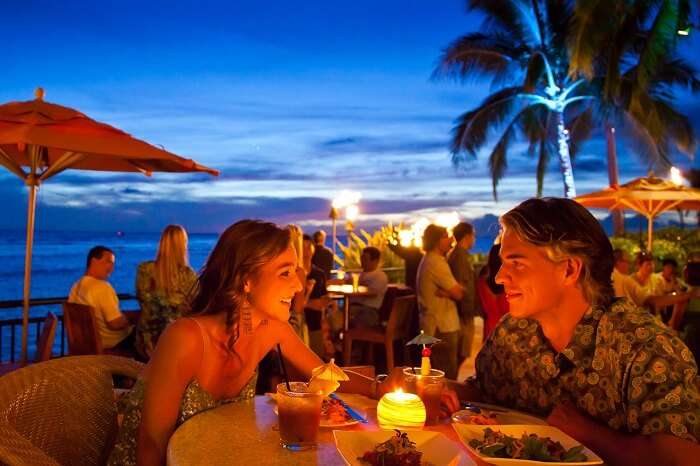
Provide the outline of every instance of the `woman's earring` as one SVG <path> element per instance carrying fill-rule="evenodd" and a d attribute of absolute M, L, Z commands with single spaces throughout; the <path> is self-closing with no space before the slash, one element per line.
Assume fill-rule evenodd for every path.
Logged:
<path fill-rule="evenodd" d="M 244 333 L 248 335 L 253 333 L 251 305 L 248 299 L 248 295 L 246 292 L 244 299 L 242 307 L 241 318 L 241 325 Z"/>

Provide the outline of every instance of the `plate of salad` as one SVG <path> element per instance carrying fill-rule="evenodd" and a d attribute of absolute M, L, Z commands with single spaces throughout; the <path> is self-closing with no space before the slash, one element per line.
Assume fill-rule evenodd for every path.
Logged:
<path fill-rule="evenodd" d="M 588 448 L 555 427 L 547 425 L 474 425 L 453 423 L 453 427 L 466 447 L 486 463 L 502 466 L 529 466 L 533 465 L 584 466 L 603 464 L 601 458 Z"/>

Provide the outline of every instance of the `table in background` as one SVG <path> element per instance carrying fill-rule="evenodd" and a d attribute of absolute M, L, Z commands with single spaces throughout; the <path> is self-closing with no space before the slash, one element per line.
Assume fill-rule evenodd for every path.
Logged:
<path fill-rule="evenodd" d="M 351 297 L 365 297 L 372 296 L 372 294 L 366 286 L 360 286 L 355 290 L 351 284 L 346 284 L 342 285 L 327 285 L 326 289 L 332 298 L 338 298 L 342 297 L 344 300 L 344 308 L 343 306 L 344 318 L 343 331 L 347 332 L 349 325 L 349 302 Z"/>
<path fill-rule="evenodd" d="M 274 404 L 268 397 L 257 396 L 251 400 L 229 404 L 198 414 L 180 426 L 171 437 L 167 451 L 167 464 L 171 466 L 224 465 L 248 464 L 253 465 L 305 465 L 341 466 L 346 464 L 335 447 L 332 428 L 323 428 L 319 430 L 318 445 L 316 449 L 298 452 L 291 452 L 281 447 Z M 376 422 L 376 401 L 360 395 L 341 394 L 342 398 L 352 406 L 367 414 L 369 424 L 358 424 L 342 430 L 378 430 Z M 428 427 L 425 430 L 441 432 L 467 452 L 449 423 Z M 476 459 L 475 464 L 484 464 Z"/>

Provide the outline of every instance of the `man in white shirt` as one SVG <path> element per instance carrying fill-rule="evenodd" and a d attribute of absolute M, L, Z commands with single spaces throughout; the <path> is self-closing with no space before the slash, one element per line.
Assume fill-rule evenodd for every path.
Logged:
<path fill-rule="evenodd" d="M 627 298 L 639 307 L 647 307 L 652 310 L 666 306 L 674 305 L 678 303 L 685 303 L 692 297 L 691 293 L 684 292 L 666 295 L 652 295 L 649 290 L 638 283 L 635 278 L 628 274 L 629 270 L 629 259 L 625 251 L 618 249 L 613 250 L 614 263 L 614 267 L 612 275 L 612 279 L 615 296 Z"/>
<path fill-rule="evenodd" d="M 121 349 L 130 349 L 133 344 L 133 327 L 119 309 L 119 301 L 115 291 L 107 280 L 114 269 L 115 259 L 113 251 L 103 246 L 95 246 L 88 252 L 86 273 L 72 286 L 68 300 L 68 302 L 92 306 L 94 313 L 96 327 L 104 349 L 109 349 L 117 347 Z"/>
<path fill-rule="evenodd" d="M 382 304 L 388 285 L 388 277 L 384 271 L 379 268 L 381 260 L 381 252 L 377 248 L 369 246 L 363 249 L 360 259 L 363 270 L 359 276 L 359 285 L 368 287 L 368 296 L 350 298 L 350 315 L 353 326 L 368 327 L 379 325 L 379 310 Z"/>
<path fill-rule="evenodd" d="M 464 295 L 464 290 L 454 277 L 445 256 L 450 251 L 452 244 L 452 239 L 445 228 L 431 224 L 425 230 L 423 236 L 423 247 L 426 252 L 419 266 L 417 277 L 418 302 L 420 315 L 420 328 L 428 335 L 434 336 L 442 340 L 432 348 L 432 366 L 445 372 L 447 378 L 456 379 L 458 370 L 458 356 L 460 327 L 460 321 L 455 301 L 461 301 Z"/>

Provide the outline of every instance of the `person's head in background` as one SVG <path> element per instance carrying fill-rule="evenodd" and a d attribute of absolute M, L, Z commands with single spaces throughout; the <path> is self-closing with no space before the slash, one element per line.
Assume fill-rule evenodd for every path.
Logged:
<path fill-rule="evenodd" d="M 636 271 L 638 277 L 644 280 L 650 277 L 654 270 L 654 260 L 653 256 L 649 253 L 645 252 L 639 252 L 636 259 L 637 273 Z"/>
<path fill-rule="evenodd" d="M 625 251 L 621 249 L 615 249 L 613 252 L 614 264 L 614 268 L 619 272 L 626 275 L 629 274 L 629 266 L 630 262 L 629 257 Z"/>
<path fill-rule="evenodd" d="M 86 270 L 86 275 L 102 280 L 106 280 L 110 276 L 114 269 L 115 263 L 115 256 L 112 250 L 104 246 L 99 245 L 92 248 L 87 255 Z"/>
<path fill-rule="evenodd" d="M 326 234 L 323 230 L 319 230 L 313 233 L 313 241 L 315 245 L 323 246 L 325 243 L 326 238 Z"/>
<path fill-rule="evenodd" d="M 155 280 L 157 288 L 167 293 L 171 290 L 176 287 L 177 277 L 178 271 L 183 268 L 189 267 L 188 252 L 187 248 L 188 244 L 188 237 L 184 228 L 179 225 L 168 225 L 163 231 L 160 240 L 157 254 L 155 262 Z"/>
<path fill-rule="evenodd" d="M 662 267 L 661 274 L 665 280 L 672 280 L 677 277 L 678 264 L 676 260 L 672 258 L 667 258 L 662 261 Z"/>
<path fill-rule="evenodd" d="M 470 250 L 473 246 L 475 242 L 475 234 L 474 227 L 470 224 L 466 222 L 460 222 L 453 230 L 453 235 L 457 243 L 456 247 L 462 248 L 466 250 Z"/>
<path fill-rule="evenodd" d="M 364 248 L 361 255 L 360 259 L 362 268 L 364 272 L 370 272 L 378 269 L 380 264 L 381 258 L 381 253 L 379 249 L 375 247 L 370 246 Z"/>
<path fill-rule="evenodd" d="M 425 228 L 422 239 L 423 248 L 425 252 L 435 252 L 444 256 L 452 248 L 452 237 L 450 237 L 446 228 L 434 224 L 430 224 Z"/>
<path fill-rule="evenodd" d="M 311 270 L 312 262 L 312 258 L 315 252 L 315 245 L 313 240 L 311 236 L 304 234 L 302 238 L 303 238 L 302 256 L 302 261 L 304 269 L 308 271 Z"/>
<path fill-rule="evenodd" d="M 289 230 L 290 234 L 290 240 L 293 247 L 297 256 L 298 262 L 299 267 L 303 268 L 303 231 L 300 226 L 294 224 L 290 224 L 285 227 Z"/>
<path fill-rule="evenodd" d="M 493 294 L 500 294 L 504 293 L 504 286 L 496 283 L 495 279 L 501 267 L 500 250 L 500 243 L 496 243 L 491 248 L 488 255 L 486 266 L 484 267 L 486 276 L 486 283 Z"/>

